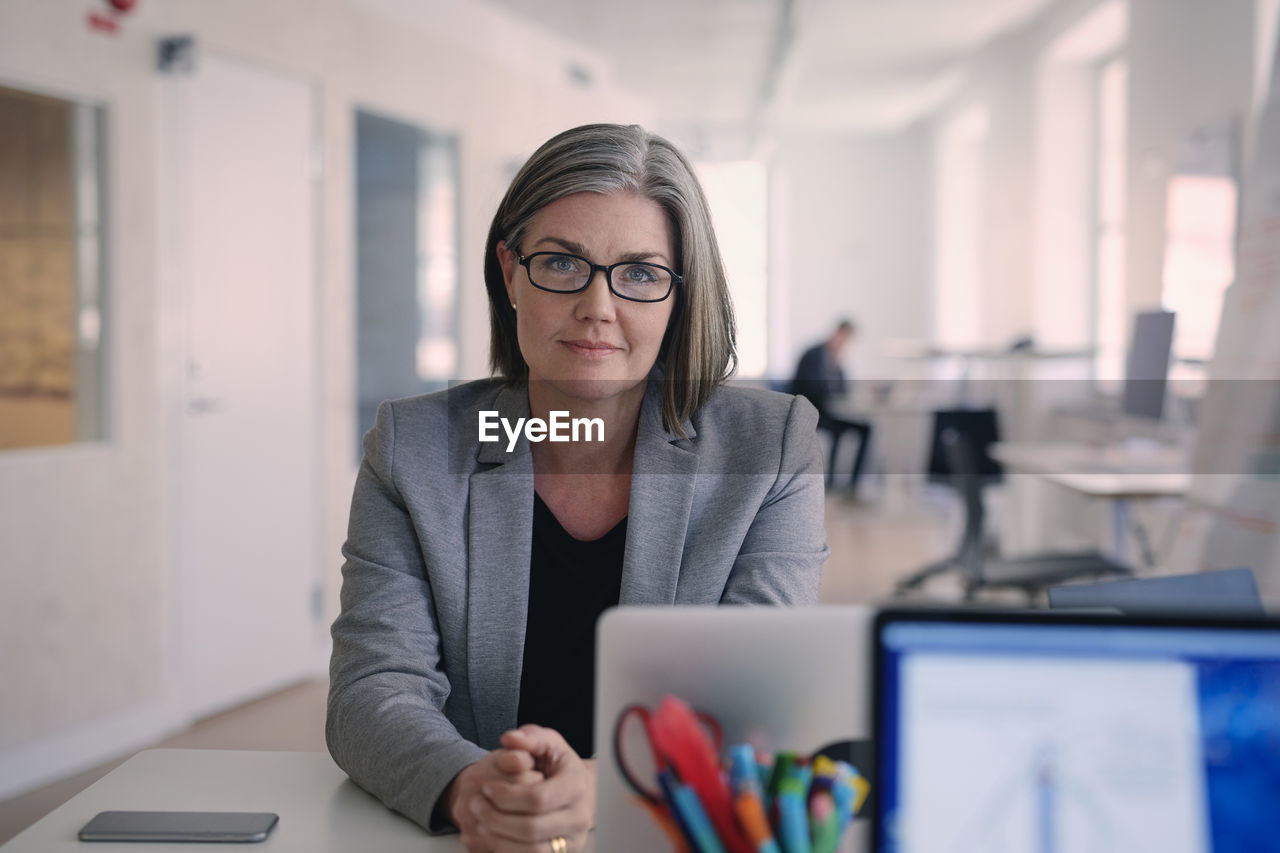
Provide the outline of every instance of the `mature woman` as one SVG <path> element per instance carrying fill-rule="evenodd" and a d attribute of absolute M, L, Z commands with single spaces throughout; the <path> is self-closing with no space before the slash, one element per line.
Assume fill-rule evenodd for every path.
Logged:
<path fill-rule="evenodd" d="M 518 173 L 495 215 L 487 244 L 485 275 L 492 317 L 491 361 L 497 378 L 382 405 L 365 441 L 344 553 L 342 611 L 334 625 L 327 735 L 332 755 L 357 783 L 432 832 L 458 828 L 469 851 L 580 851 L 595 817 L 592 736 L 594 625 L 600 613 L 616 604 L 802 604 L 816 601 L 824 544 L 822 479 L 814 408 L 801 398 L 722 385 L 736 364 L 732 308 L 706 203 L 690 165 L 670 143 L 635 126 L 591 125 L 564 132 L 543 145 Z M 568 441 L 551 441 L 530 418 L 554 424 L 559 412 L 591 423 Z"/>

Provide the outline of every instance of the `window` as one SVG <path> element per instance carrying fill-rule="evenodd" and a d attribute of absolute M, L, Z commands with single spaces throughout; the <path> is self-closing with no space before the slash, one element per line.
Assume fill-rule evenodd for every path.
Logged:
<path fill-rule="evenodd" d="M 765 375 L 768 355 L 767 210 L 767 177 L 764 165 L 753 160 L 700 164 L 696 170 L 708 200 L 719 246 L 723 257 L 735 312 L 740 377 L 760 377 Z"/>
<path fill-rule="evenodd" d="M 103 349 L 106 327 L 104 320 L 103 191 L 105 114 L 103 108 L 0 86 L 0 214 L 0 450 L 102 440 L 105 436 Z"/>
<path fill-rule="evenodd" d="M 459 260 L 459 164 L 456 138 L 364 112 L 356 112 L 357 277 L 357 359 L 358 439 L 370 428 L 380 401 L 444 388 L 459 370 L 458 319 Z"/>
<path fill-rule="evenodd" d="M 1234 162 L 1237 143 L 1234 123 L 1228 122 L 1194 131 L 1180 141 L 1166 195 L 1166 236 L 1161 297 L 1165 309 L 1176 313 L 1172 379 L 1197 380 L 1203 377 L 1205 363 L 1212 357 L 1225 293 L 1235 276 L 1235 240 L 1238 199 Z M 1185 381 L 1181 386 L 1185 394 L 1197 386 Z"/>
<path fill-rule="evenodd" d="M 1126 129 L 1128 75 L 1127 62 L 1120 57 L 1101 63 L 1096 79 L 1095 174 L 1095 232 L 1093 318 L 1095 357 L 1095 377 L 1106 382 L 1119 382 L 1124 376 L 1126 336 L 1128 331 L 1128 313 L 1126 301 L 1126 229 L 1125 225 L 1127 136 Z"/>

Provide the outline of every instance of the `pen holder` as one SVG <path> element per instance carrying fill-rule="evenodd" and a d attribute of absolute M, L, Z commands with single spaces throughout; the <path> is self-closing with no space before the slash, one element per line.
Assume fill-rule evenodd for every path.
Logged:
<path fill-rule="evenodd" d="M 613 754 L 622 776 L 679 853 L 835 853 L 850 824 L 870 793 L 870 784 L 851 763 L 836 757 L 853 743 L 834 744 L 809 757 L 792 752 L 759 755 L 750 744 L 737 745 L 722 753 L 721 728 L 712 715 L 696 712 L 679 698 L 667 695 L 653 711 L 637 704 L 624 709 L 614 725 Z M 625 728 L 633 717 L 649 745 L 644 760 L 653 764 L 642 768 L 626 756 Z"/>

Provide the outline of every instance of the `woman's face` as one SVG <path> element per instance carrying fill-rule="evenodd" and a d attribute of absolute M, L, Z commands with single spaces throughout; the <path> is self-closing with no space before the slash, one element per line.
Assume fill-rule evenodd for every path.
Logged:
<path fill-rule="evenodd" d="M 598 401 L 640 388 L 657 358 L 677 296 L 674 290 L 663 302 L 643 303 L 623 299 L 612 294 L 602 272 L 595 272 L 585 290 L 575 293 L 552 293 L 533 287 L 513 248 L 500 241 L 497 248 L 510 301 L 516 308 L 518 344 L 529 369 L 530 383 L 545 382 L 565 397 Z M 584 192 L 559 199 L 538 211 L 519 248 L 525 256 L 542 251 L 564 252 L 581 256 L 596 264 L 609 265 L 623 260 L 652 262 L 675 270 L 675 256 L 670 223 L 663 209 L 653 200 L 631 192 L 598 193 Z"/>

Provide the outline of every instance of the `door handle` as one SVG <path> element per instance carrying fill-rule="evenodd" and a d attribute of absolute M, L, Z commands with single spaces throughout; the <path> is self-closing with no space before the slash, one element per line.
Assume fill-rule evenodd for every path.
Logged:
<path fill-rule="evenodd" d="M 187 407 L 188 414 L 196 415 L 205 414 L 220 410 L 224 407 L 222 401 L 213 398 L 203 397 L 195 397 L 188 400 Z"/>

